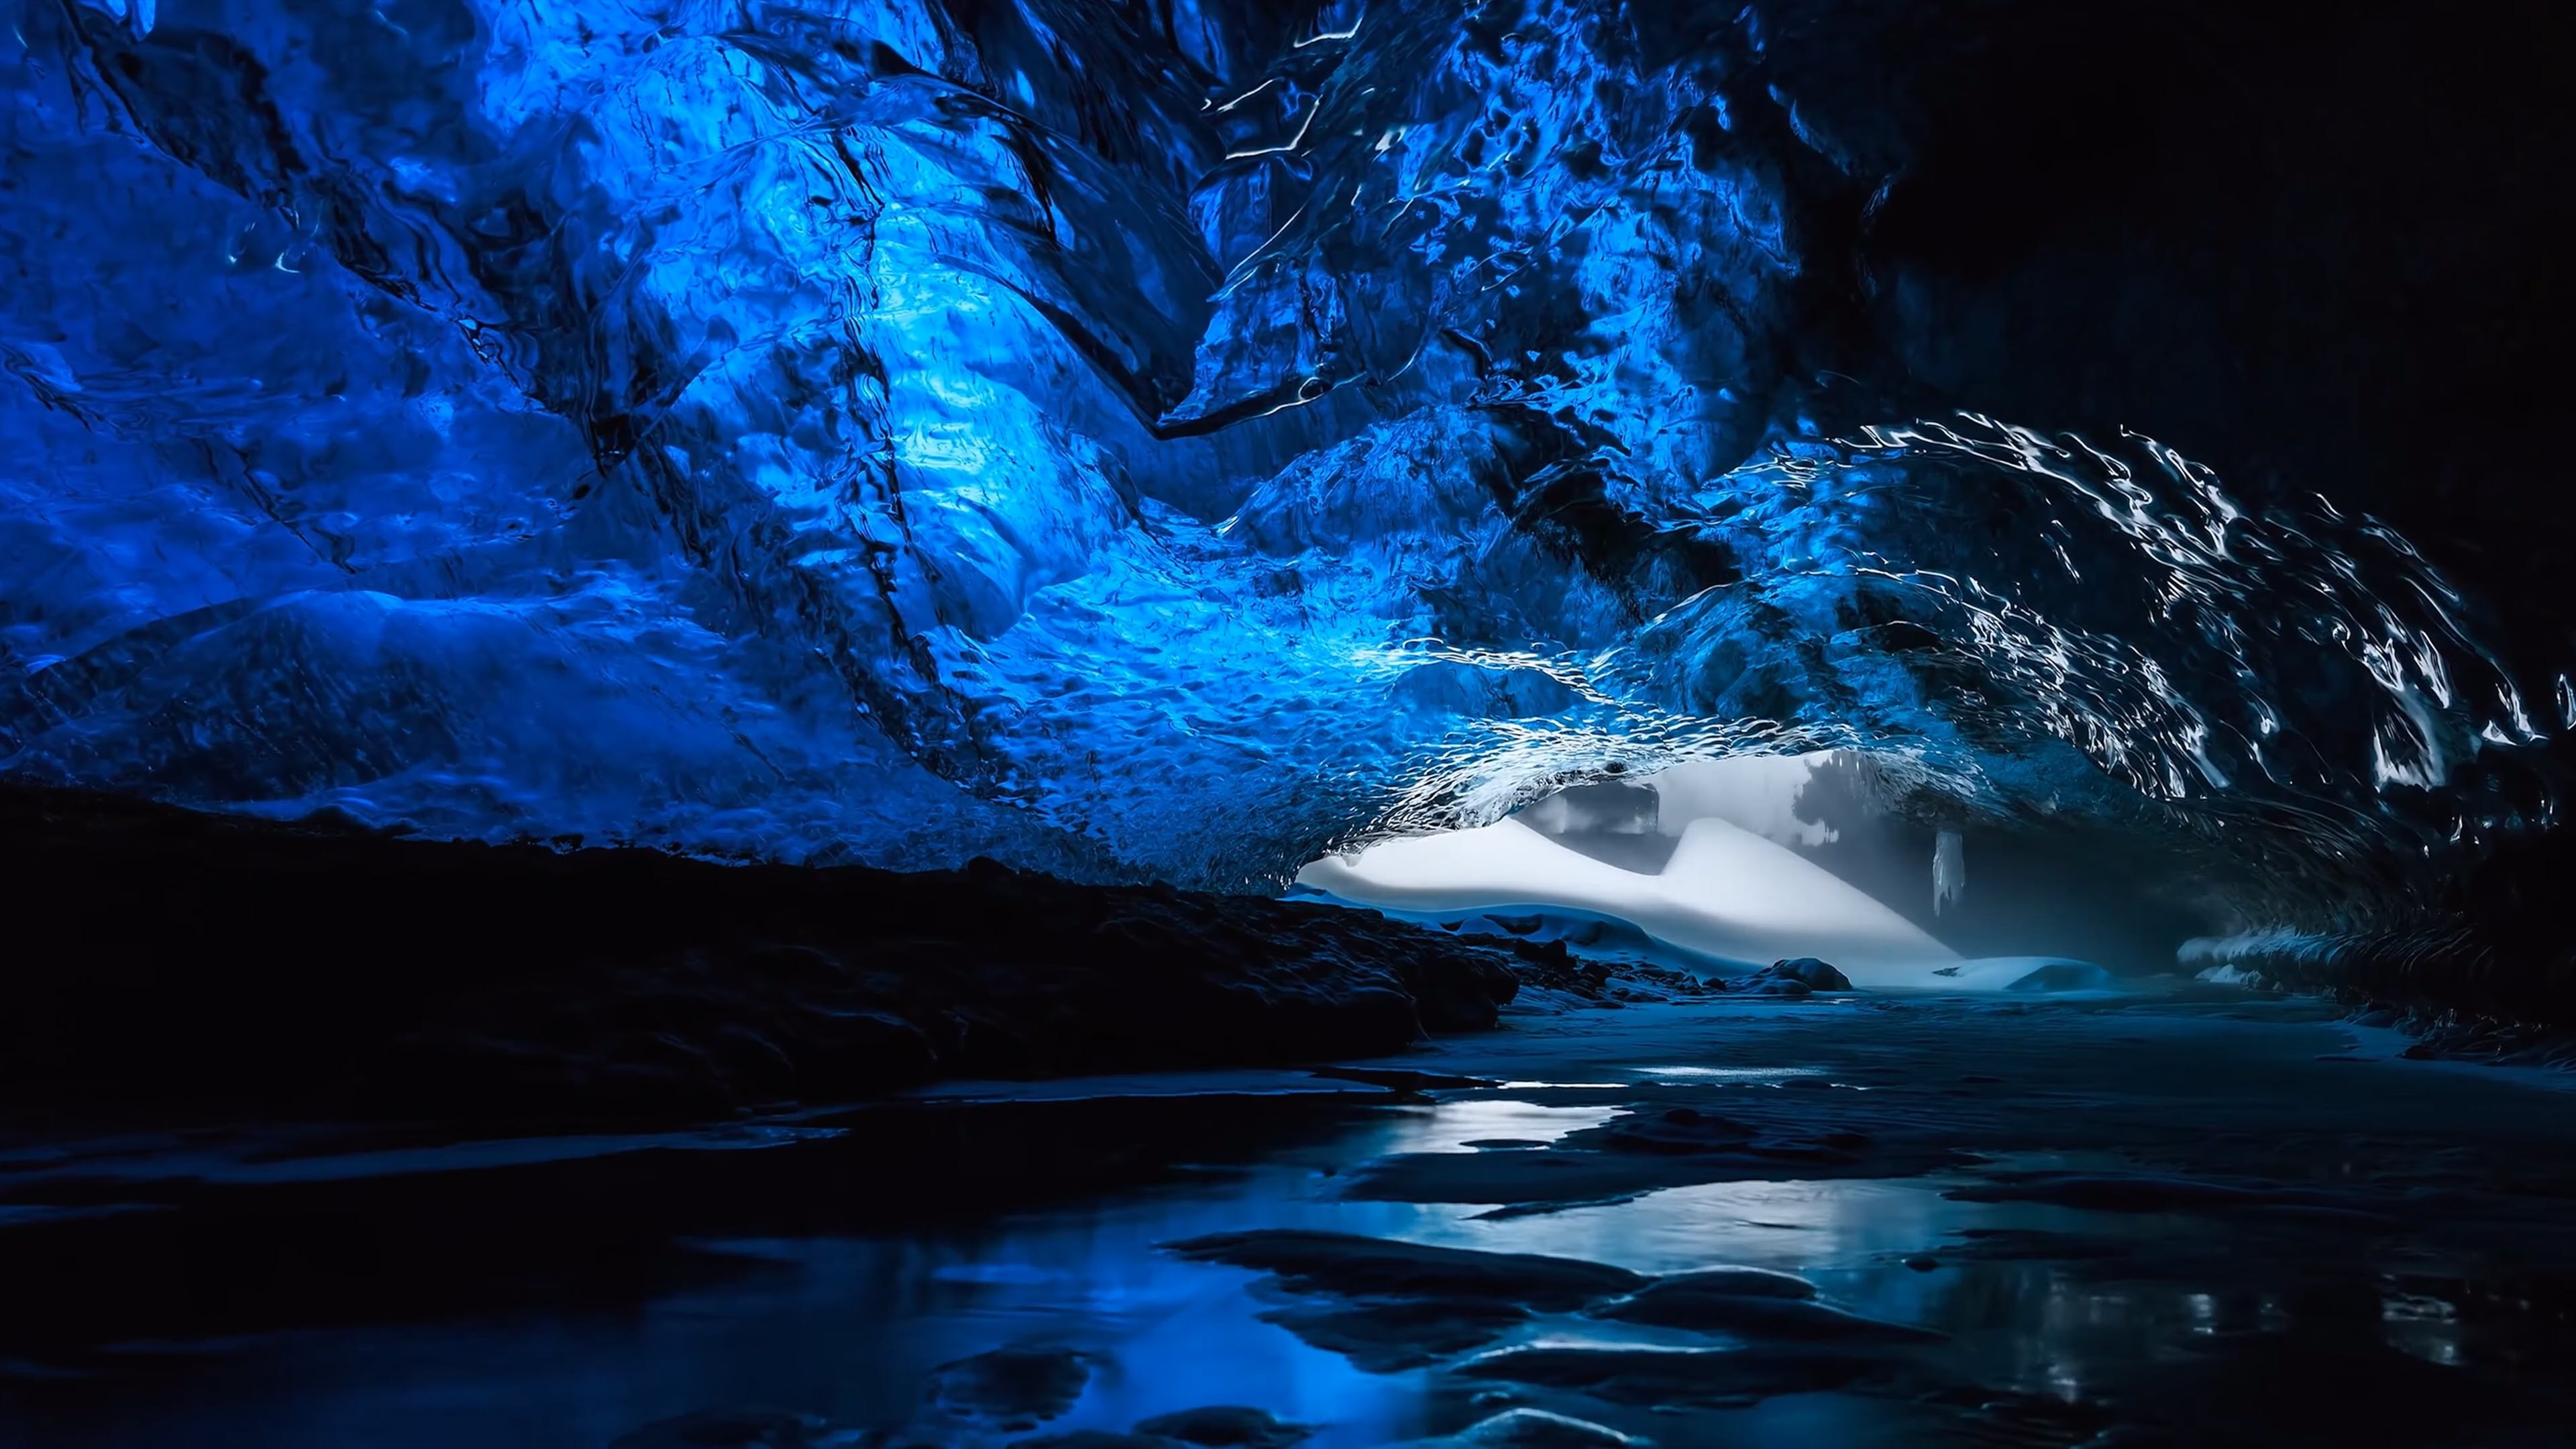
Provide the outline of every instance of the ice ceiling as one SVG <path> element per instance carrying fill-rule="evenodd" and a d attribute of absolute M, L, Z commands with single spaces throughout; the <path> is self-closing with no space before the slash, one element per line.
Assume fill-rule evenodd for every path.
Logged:
<path fill-rule="evenodd" d="M 2576 701 L 2479 644 L 2476 602 L 2321 479 L 2255 498 L 2156 438 L 1997 417 L 1917 383 L 1867 323 L 1878 287 L 1853 248 L 1906 170 L 1901 118 L 1803 93 L 1772 40 L 1832 6 L 1202 1 L 30 0 L 0 44 L 10 83 L 0 260 L 0 771 L 287 815 L 323 808 L 448 835 L 637 840 L 720 854 L 929 866 L 983 853 L 1076 875 L 1260 886 L 1369 835 L 1485 822 L 1563 785 L 1724 752 L 1862 746 L 1942 810 L 2126 821 L 2235 842 L 2409 855 L 2543 822 L 2551 807 L 2534 760 Z"/>

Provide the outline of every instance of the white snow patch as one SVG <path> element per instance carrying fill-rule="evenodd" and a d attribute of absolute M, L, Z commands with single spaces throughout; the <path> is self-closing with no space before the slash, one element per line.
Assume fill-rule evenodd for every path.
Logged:
<path fill-rule="evenodd" d="M 1662 873 L 1646 876 L 1585 856 L 1512 819 L 1477 829 L 1383 842 L 1349 858 L 1329 857 L 1305 867 L 1298 884 L 1356 904 L 1407 912 L 1458 913 L 1513 909 L 1567 909 L 1625 920 L 1663 944 L 1729 961 L 1763 964 L 1782 957 L 1822 956 L 1863 987 L 1949 986 L 1932 972 L 1959 961 L 1958 955 L 1894 911 L 1793 851 L 1722 819 L 1691 820 Z"/>
<path fill-rule="evenodd" d="M 1972 958 L 1939 974 L 1934 984 L 1950 989 L 2028 993 L 2072 993 L 2116 990 L 2113 979 L 2106 967 L 2069 957 L 2043 955 Z"/>
<path fill-rule="evenodd" d="M 1647 781 L 1659 797 L 1660 832 L 1671 837 L 1685 835 L 1688 825 L 1704 818 L 1717 818 L 1776 843 L 1811 847 L 1834 842 L 1838 833 L 1826 823 L 1798 818 L 1798 800 L 1819 766 L 1832 758 L 1832 751 L 1797 755 L 1743 755 L 1686 761 L 1654 773 Z"/>

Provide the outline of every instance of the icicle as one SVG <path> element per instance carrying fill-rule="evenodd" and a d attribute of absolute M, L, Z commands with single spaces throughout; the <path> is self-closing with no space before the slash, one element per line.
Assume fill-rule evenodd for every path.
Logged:
<path fill-rule="evenodd" d="M 1957 829 L 1945 827 L 1939 831 L 1933 861 L 1933 883 L 1936 916 L 1963 899 L 1965 884 L 1964 842 Z"/>

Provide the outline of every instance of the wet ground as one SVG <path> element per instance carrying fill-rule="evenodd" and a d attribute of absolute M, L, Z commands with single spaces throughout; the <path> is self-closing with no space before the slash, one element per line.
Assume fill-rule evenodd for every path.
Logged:
<path fill-rule="evenodd" d="M 327 1129 L 20 1127 L 0 1155 L 0 1445 L 294 1449 L 882 1444 L 1375 1444 L 1437 1438 L 1488 1445 L 1689 1444 L 2563 1444 L 2576 1440 L 2576 1106 L 2564 1076 L 2410 1061 L 2316 1006 L 2210 992 L 2186 998 L 1853 998 L 1515 1013 L 1507 1029 L 1337 1075 L 1253 1073 L 949 1089 L 901 1103 L 690 1133 L 466 1143 Z"/>

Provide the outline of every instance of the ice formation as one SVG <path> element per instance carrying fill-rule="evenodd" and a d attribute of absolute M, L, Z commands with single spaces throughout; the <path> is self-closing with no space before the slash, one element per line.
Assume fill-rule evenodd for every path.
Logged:
<path fill-rule="evenodd" d="M 1936 913 L 1955 905 L 1965 895 L 1966 877 L 1964 839 L 1958 829 L 1945 827 L 1937 835 L 1932 866 L 1933 897 Z"/>
<path fill-rule="evenodd" d="M 1073 875 L 1273 886 L 1316 854 L 1432 827 L 1483 826 L 1563 785 L 1725 754 L 1868 745 L 1947 808 L 2129 819 L 2409 858 L 2547 815 L 2535 754 L 2563 724 L 2473 632 L 2474 608 L 2395 531 L 2293 489 L 2249 500 L 2161 441 L 2046 432 L 1926 393 L 1870 334 L 1850 247 L 1906 161 L 1812 44 L 1824 7 L 1155 0 L 390 0 L 371 6 L 65 0 L 23 8 L 0 42 L 10 92 L 0 305 L 0 772 L 285 815 L 318 809 L 455 836 L 644 840 L 714 854 L 928 865 L 984 853 Z M 1688 844 L 1762 871 L 1739 834 L 1700 830 Z"/>
<path fill-rule="evenodd" d="M 1832 757 L 1822 753 L 1802 755 L 1744 755 L 1684 762 L 1656 773 L 1649 782 L 1659 801 L 1659 827 L 1665 834 L 1678 836 L 1697 819 L 1718 818 L 1782 845 L 1813 847 L 1831 842 L 1837 834 L 1831 823 L 1801 816 L 1801 798 L 1818 765 Z"/>
<path fill-rule="evenodd" d="M 1328 857 L 1304 868 L 1298 884 L 1350 902 L 1412 913 L 1460 913 L 1533 908 L 1578 912 L 1632 924 L 1660 942 L 1727 963 L 1758 966 L 1783 957 L 1812 954 L 1829 958 L 1859 985 L 1932 984 L 1931 971 L 1958 961 L 1958 955 L 1900 915 L 1793 851 L 1721 819 L 1690 820 L 1672 858 L 1658 875 L 1634 872 L 1579 854 L 1514 819 L 1445 835 L 1384 841 L 1348 858 Z"/>

